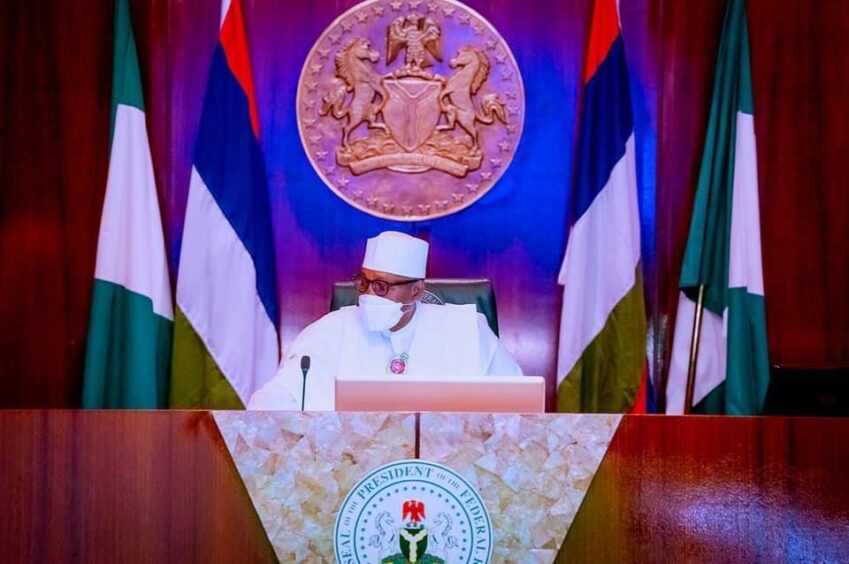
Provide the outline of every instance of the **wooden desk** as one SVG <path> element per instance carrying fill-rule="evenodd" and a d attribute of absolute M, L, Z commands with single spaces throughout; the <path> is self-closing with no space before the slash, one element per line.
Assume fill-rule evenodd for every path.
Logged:
<path fill-rule="evenodd" d="M 623 416 L 558 554 L 563 562 L 656 562 L 845 561 L 849 556 L 849 419 L 755 418 Z M 6 562 L 275 562 L 276 556 L 212 412 L 161 411 L 157 412 L 0 411 L 0 560 Z M 438 456 L 438 424 L 466 425 L 472 417 L 499 417 L 467 414 L 422 415 L 416 437 L 423 458 Z M 398 458 L 412 455 L 413 445 L 401 437 Z M 536 424 L 557 424 L 556 419 L 574 415 L 544 415 Z M 520 561 L 524 554 L 495 557 L 497 561 Z"/>

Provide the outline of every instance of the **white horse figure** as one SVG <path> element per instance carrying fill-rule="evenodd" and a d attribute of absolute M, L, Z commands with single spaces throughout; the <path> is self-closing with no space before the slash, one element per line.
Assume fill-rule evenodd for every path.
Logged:
<path fill-rule="evenodd" d="M 369 547 L 378 548 L 379 558 L 390 555 L 395 547 L 397 534 L 394 525 L 394 518 L 386 511 L 381 511 L 375 520 L 375 527 L 378 532 L 370 537 L 368 543 Z"/>
<path fill-rule="evenodd" d="M 447 560 L 450 551 L 460 545 L 456 536 L 450 534 L 453 524 L 452 518 L 446 512 L 439 512 L 434 522 L 434 528 L 431 532 L 430 537 L 430 541 L 434 547 L 433 553 L 446 560 Z"/>

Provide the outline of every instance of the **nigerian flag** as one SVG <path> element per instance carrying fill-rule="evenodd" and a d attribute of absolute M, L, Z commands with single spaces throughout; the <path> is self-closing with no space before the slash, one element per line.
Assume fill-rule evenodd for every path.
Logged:
<path fill-rule="evenodd" d="M 688 361 L 698 287 L 704 285 L 704 313 L 694 395 L 694 413 L 758 414 L 762 411 L 769 375 L 761 252 L 756 150 L 747 23 L 744 0 L 730 0 L 726 11 L 715 74 L 711 107 L 689 235 L 680 278 L 680 295 L 667 390 L 667 413 L 681 413 L 684 408 Z"/>
<path fill-rule="evenodd" d="M 99 235 L 83 384 L 82 406 L 88 408 L 154 408 L 166 406 L 173 325 L 173 312 L 161 219 L 146 126 L 139 67 L 127 0 L 116 0 L 111 123 L 111 150 L 108 177 Z"/>

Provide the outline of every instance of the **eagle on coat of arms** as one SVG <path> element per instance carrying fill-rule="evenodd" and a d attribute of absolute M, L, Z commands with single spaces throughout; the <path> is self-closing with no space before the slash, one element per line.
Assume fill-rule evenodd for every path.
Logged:
<path fill-rule="evenodd" d="M 433 66 L 427 54 L 442 62 L 441 47 L 441 30 L 434 20 L 416 13 L 411 13 L 406 16 L 396 18 L 387 29 L 387 64 L 393 63 L 402 48 L 406 48 L 405 64 L 400 72 L 417 72 L 421 69 Z"/>
<path fill-rule="evenodd" d="M 409 500 L 402 504 L 402 520 L 406 520 L 398 532 L 400 552 L 386 557 L 381 560 L 381 564 L 443 564 L 445 560 L 427 553 L 429 535 L 429 531 L 423 522 L 425 517 L 425 507 L 423 501 Z"/>

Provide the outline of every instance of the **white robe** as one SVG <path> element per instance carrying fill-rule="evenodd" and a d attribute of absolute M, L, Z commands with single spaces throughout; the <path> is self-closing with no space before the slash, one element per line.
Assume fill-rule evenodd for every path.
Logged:
<path fill-rule="evenodd" d="M 305 409 L 312 411 L 333 410 L 335 405 L 335 379 L 338 374 L 365 375 L 387 373 L 390 360 L 396 355 L 408 353 L 406 374 L 475 376 L 488 375 L 523 375 L 521 370 L 488 326 L 486 318 L 477 312 L 474 305 L 437 305 L 418 303 L 410 323 L 398 331 L 373 332 L 365 329 L 358 306 L 345 307 L 324 316 L 303 330 L 293 343 L 276 376 L 251 397 L 247 409 L 262 410 L 300 410 L 303 384 L 300 359 L 307 354 L 312 360 L 306 383 Z"/>

